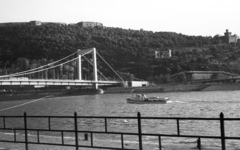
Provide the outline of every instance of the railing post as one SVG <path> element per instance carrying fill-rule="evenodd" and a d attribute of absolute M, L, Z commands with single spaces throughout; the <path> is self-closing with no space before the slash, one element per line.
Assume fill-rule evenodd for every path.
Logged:
<path fill-rule="evenodd" d="M 25 146 L 26 150 L 28 150 L 28 140 L 27 127 L 27 116 L 25 111 L 24 113 L 24 123 L 25 137 Z"/>
<path fill-rule="evenodd" d="M 107 118 L 105 118 L 105 132 L 109 132 L 107 130 Z"/>
<path fill-rule="evenodd" d="M 38 145 L 40 143 L 39 130 L 37 132 L 37 139 Z"/>
<path fill-rule="evenodd" d="M 62 143 L 63 146 L 64 144 L 64 135 L 63 131 L 61 131 Z"/>
<path fill-rule="evenodd" d="M 84 140 L 88 140 L 88 133 L 84 133 Z"/>
<path fill-rule="evenodd" d="M 225 134 L 224 121 L 224 115 L 221 111 L 220 116 L 220 126 L 221 138 L 222 150 L 226 150 L 225 141 Z"/>
<path fill-rule="evenodd" d="M 14 129 L 14 142 L 16 142 L 16 129 Z"/>
<path fill-rule="evenodd" d="M 137 115 L 138 119 L 138 128 L 139 142 L 139 150 L 142 150 L 142 136 L 141 123 L 141 115 L 139 111 Z"/>
<path fill-rule="evenodd" d="M 199 150 L 201 150 L 201 139 L 200 136 L 197 140 L 197 148 L 199 148 Z"/>
<path fill-rule="evenodd" d="M 77 114 L 75 111 L 74 116 L 75 130 L 75 138 L 76 150 L 78 150 L 78 127 L 77 118 Z"/>
<path fill-rule="evenodd" d="M 93 147 L 93 133 L 91 131 L 90 135 L 91 133 L 91 147 Z"/>
<path fill-rule="evenodd" d="M 49 132 L 51 129 L 51 124 L 50 115 L 48 118 L 48 122 Z"/>
<path fill-rule="evenodd" d="M 124 149 L 124 143 L 123 134 L 121 134 L 121 148 Z"/>
<path fill-rule="evenodd" d="M 159 142 L 159 150 L 162 150 L 161 137 L 162 136 L 158 136 Z"/>
<path fill-rule="evenodd" d="M 6 128 L 5 117 L 3 115 L 3 128 L 5 129 Z"/>
<path fill-rule="evenodd" d="M 179 119 L 177 119 L 177 131 L 178 137 L 180 134 L 180 130 Z"/>

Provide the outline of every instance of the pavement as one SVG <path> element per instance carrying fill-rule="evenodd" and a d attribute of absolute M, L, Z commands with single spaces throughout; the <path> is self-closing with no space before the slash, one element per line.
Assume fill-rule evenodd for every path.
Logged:
<path fill-rule="evenodd" d="M 0 147 L 0 150 L 19 150 L 17 149 L 11 149 Z"/>

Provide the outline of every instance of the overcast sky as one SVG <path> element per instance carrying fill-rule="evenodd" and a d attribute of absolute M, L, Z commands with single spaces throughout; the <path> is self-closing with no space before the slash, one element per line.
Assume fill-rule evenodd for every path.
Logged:
<path fill-rule="evenodd" d="M 34 20 L 38 20 L 44 22 L 58 22 L 75 23 L 83 21 L 88 21 L 101 22 L 104 26 L 111 27 L 118 27 L 126 29 L 134 29 L 138 30 L 142 29 L 152 31 L 168 31 L 190 35 L 213 36 L 217 34 L 223 35 L 226 29 L 229 29 L 229 31 L 240 36 L 240 0 L 0 0 L 0 23 L 11 22 L 28 22 Z"/>

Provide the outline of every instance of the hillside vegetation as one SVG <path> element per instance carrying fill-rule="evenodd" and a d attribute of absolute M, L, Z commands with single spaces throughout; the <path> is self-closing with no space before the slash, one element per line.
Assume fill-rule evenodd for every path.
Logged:
<path fill-rule="evenodd" d="M 67 56 L 77 51 L 77 49 L 82 49 L 95 47 L 100 55 L 118 72 L 124 75 L 125 80 L 131 80 L 135 78 L 141 79 L 162 78 L 162 82 L 167 82 L 170 75 L 183 71 L 198 70 L 196 71 L 214 70 L 218 70 L 236 73 L 240 73 L 239 63 L 238 59 L 240 55 L 240 44 L 223 44 L 218 36 L 213 37 L 191 36 L 170 32 L 157 32 L 116 28 L 103 27 L 83 28 L 77 25 L 69 25 L 63 26 L 55 24 L 48 24 L 50 25 L 32 26 L 24 25 L 20 26 L 4 27 L 0 27 L 0 68 L 2 68 L 1 75 L 7 71 L 9 73 L 23 70 L 33 68 L 31 65 L 39 66 Z M 172 50 L 172 58 L 154 59 L 155 50 L 161 50 L 167 48 Z"/>

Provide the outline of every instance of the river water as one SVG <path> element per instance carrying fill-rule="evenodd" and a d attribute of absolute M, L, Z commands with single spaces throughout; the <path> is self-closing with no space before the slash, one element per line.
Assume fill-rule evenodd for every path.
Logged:
<path fill-rule="evenodd" d="M 170 101 L 166 104 L 128 104 L 125 99 L 132 96 L 132 94 L 114 94 L 92 95 L 65 97 L 51 98 L 47 98 L 35 100 L 7 101 L 0 101 L 0 116 L 5 115 L 22 115 L 25 111 L 27 115 L 36 116 L 48 116 L 72 116 L 76 111 L 78 116 L 137 116 L 137 112 L 141 112 L 141 116 L 148 117 L 190 117 L 213 118 L 219 118 L 219 114 L 223 112 L 225 118 L 240 118 L 240 91 L 201 91 L 197 92 L 181 92 L 159 93 L 150 93 L 146 96 L 153 96 L 170 97 Z M 185 135 L 206 135 L 219 136 L 220 134 L 219 121 L 195 121 L 180 121 L 180 134 Z M 142 127 L 143 133 L 152 133 L 177 134 L 176 120 L 142 120 Z M 109 131 L 122 131 L 137 132 L 137 125 L 136 120 L 130 119 L 109 119 L 108 125 Z M 184 138 L 162 137 L 162 145 L 184 145 L 187 147 L 196 147 L 196 139 L 190 138 Z M 104 130 L 104 121 L 97 119 L 93 120 L 89 119 L 78 120 L 83 130 Z M 225 136 L 231 136 L 240 137 L 240 121 L 225 121 Z M 51 122 L 53 129 L 73 129 L 73 120 L 67 119 L 63 121 L 53 120 Z M 202 139 L 202 143 L 203 147 L 220 149 L 221 144 L 220 140 L 208 139 Z M 240 149 L 240 142 L 237 140 L 227 140 L 226 146 L 231 149 Z M 34 122 L 32 118 L 33 123 L 28 126 L 34 128 L 36 127 L 47 128 L 46 120 L 39 120 Z M 158 137 L 144 136 L 142 141 L 146 141 L 149 143 L 158 143 Z M 19 119 L 19 123 L 8 121 L 7 120 L 8 126 L 18 127 L 22 125 Z M 126 137 L 127 140 L 131 140 L 131 137 Z"/>

